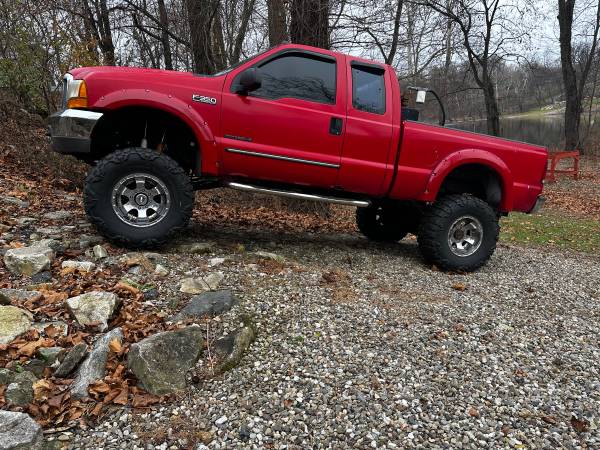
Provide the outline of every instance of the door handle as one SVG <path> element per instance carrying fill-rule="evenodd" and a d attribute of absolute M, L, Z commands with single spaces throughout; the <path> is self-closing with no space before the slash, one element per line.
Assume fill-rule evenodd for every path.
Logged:
<path fill-rule="evenodd" d="M 342 134 L 343 126 L 343 119 L 341 118 L 336 117 L 332 117 L 330 122 L 330 126 L 329 130 L 330 134 L 338 136 Z"/>

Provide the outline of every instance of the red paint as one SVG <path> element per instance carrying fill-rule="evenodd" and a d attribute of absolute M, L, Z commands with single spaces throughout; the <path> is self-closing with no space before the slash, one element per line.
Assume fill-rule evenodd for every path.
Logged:
<path fill-rule="evenodd" d="M 194 131 L 201 148 L 203 174 L 216 176 L 267 180 L 312 187 L 344 190 L 375 198 L 387 196 L 393 199 L 414 199 L 428 202 L 434 201 L 445 178 L 451 171 L 464 164 L 481 164 L 493 169 L 502 181 L 503 197 L 500 207 L 502 211 L 530 211 L 541 191 L 548 151 L 543 147 L 409 121 L 401 119 L 400 89 L 395 72 L 391 67 L 334 52 L 298 45 L 282 45 L 254 58 L 227 74 L 214 77 L 205 77 L 187 73 L 149 69 L 102 67 L 76 69 L 71 72 L 76 79 L 86 79 L 89 109 L 106 112 L 128 106 L 138 105 L 161 109 L 180 118 Z M 312 52 L 336 58 L 336 104 L 324 104 L 291 98 L 271 100 L 231 93 L 231 84 L 237 74 L 275 54 L 291 50 Z M 350 65 L 353 60 L 377 65 L 385 69 L 386 111 L 380 115 L 354 109 L 352 105 L 352 78 Z M 227 148 L 324 163 L 340 167 L 327 167 L 227 152 Z M 337 136 L 328 132 L 332 116 L 343 120 L 342 134 Z M 191 101 L 193 93 L 216 99 L 216 105 Z M 238 138 L 250 138 L 252 142 Z"/>

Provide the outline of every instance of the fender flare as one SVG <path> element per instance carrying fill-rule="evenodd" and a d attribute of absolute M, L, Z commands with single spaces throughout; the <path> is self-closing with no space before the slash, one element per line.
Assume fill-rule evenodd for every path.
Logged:
<path fill-rule="evenodd" d="M 506 163 L 496 155 L 484 150 L 472 149 L 464 149 L 452 153 L 439 162 L 432 171 L 428 180 L 426 189 L 422 199 L 424 201 L 433 202 L 437 197 L 440 189 L 447 176 L 454 170 L 462 166 L 469 164 L 477 164 L 485 166 L 491 169 L 498 175 L 502 190 L 502 199 L 500 205 L 500 210 L 504 211 L 508 211 L 512 209 L 513 201 L 513 179 L 512 174 Z"/>

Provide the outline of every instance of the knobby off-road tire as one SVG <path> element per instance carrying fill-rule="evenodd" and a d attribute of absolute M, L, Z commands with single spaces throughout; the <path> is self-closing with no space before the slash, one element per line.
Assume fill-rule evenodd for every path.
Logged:
<path fill-rule="evenodd" d="M 403 225 L 400 215 L 401 212 L 390 206 L 382 206 L 373 205 L 363 208 L 357 208 L 356 215 L 356 221 L 359 231 L 369 239 L 378 242 L 394 242 L 399 241 L 407 235 L 407 231 Z"/>
<path fill-rule="evenodd" d="M 129 148 L 112 153 L 97 163 L 87 176 L 84 189 L 84 206 L 89 219 L 99 232 L 111 241 L 127 247 L 142 248 L 153 247 L 164 243 L 171 234 L 185 227 L 192 214 L 194 203 L 194 193 L 189 177 L 173 159 L 156 151 L 140 148 Z"/>
<path fill-rule="evenodd" d="M 499 228 L 498 215 L 490 205 L 480 199 L 468 194 L 462 195 L 451 195 L 441 198 L 426 210 L 421 222 L 418 237 L 418 241 L 421 253 L 428 262 L 434 264 L 443 270 L 470 272 L 482 267 L 490 258 L 495 250 L 499 234 Z"/>

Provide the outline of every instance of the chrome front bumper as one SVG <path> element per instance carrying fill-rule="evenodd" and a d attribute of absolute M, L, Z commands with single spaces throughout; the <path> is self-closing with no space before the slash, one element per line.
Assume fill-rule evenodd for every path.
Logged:
<path fill-rule="evenodd" d="M 54 150 L 60 153 L 77 154 L 91 152 L 91 134 L 96 124 L 103 114 L 96 112 L 84 110 L 71 109 L 67 109 L 51 116 L 48 121 L 49 125 L 49 131 L 52 141 L 52 146 Z"/>

